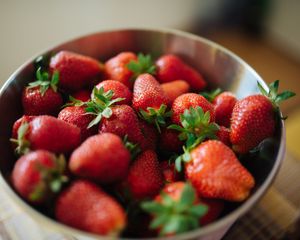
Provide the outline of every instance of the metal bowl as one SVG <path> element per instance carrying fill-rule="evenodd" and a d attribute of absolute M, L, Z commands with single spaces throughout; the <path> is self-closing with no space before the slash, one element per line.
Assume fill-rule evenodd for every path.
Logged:
<path fill-rule="evenodd" d="M 41 53 L 44 54 L 61 50 L 68 50 L 94 57 L 103 61 L 122 51 L 129 51 L 150 53 L 155 57 L 167 53 L 173 53 L 178 55 L 202 73 L 210 86 L 218 86 L 223 89 L 232 91 L 239 98 L 258 92 L 257 80 L 267 89 L 266 85 L 260 76 L 243 60 L 225 48 L 209 40 L 190 34 L 175 30 L 157 29 L 125 29 L 105 32 L 101 32 L 82 37 L 68 42 Z M 0 172 L 0 190 L 7 195 L 11 202 L 27 213 L 42 226 L 64 234 L 72 236 L 78 239 L 108 239 L 108 238 L 84 232 L 64 225 L 44 215 L 29 205 L 16 194 L 9 183 L 9 175 L 13 167 L 15 160 L 9 140 L 14 121 L 22 115 L 21 94 L 23 87 L 32 80 L 34 73 L 33 61 L 37 55 L 23 65 L 11 75 L 0 91 L 0 111 L 2 115 L 0 119 Z M 275 138 L 278 146 L 272 150 L 276 153 L 266 160 L 252 161 L 251 170 L 256 180 L 256 186 L 251 195 L 246 201 L 234 208 L 217 221 L 204 227 L 170 238 L 171 239 L 220 239 L 235 221 L 248 211 L 263 195 L 271 184 L 279 168 L 284 157 L 285 147 L 285 131 L 283 121 L 280 121 Z"/>

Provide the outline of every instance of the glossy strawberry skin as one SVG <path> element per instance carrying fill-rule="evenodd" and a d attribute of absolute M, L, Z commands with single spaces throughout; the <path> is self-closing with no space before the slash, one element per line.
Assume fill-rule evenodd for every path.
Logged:
<path fill-rule="evenodd" d="M 188 83 L 186 81 L 182 80 L 176 80 L 174 81 L 161 84 L 161 86 L 166 95 L 166 96 L 168 100 L 168 105 L 171 106 L 174 100 L 179 96 L 185 93 L 189 92 L 190 87 Z"/>
<path fill-rule="evenodd" d="M 162 174 L 157 157 L 156 152 L 148 150 L 139 155 L 132 165 L 131 165 L 127 179 L 127 182 L 129 190 L 134 199 L 141 199 L 149 197 L 153 197 L 158 194 L 163 186 L 163 178 Z"/>
<path fill-rule="evenodd" d="M 220 128 L 217 132 L 216 135 L 217 139 L 224 143 L 225 145 L 230 146 L 231 146 L 230 137 L 230 129 L 223 126 L 220 126 Z"/>
<path fill-rule="evenodd" d="M 155 127 L 154 126 L 149 124 L 143 120 L 140 119 L 139 122 L 139 126 L 143 135 L 145 140 L 144 139 L 145 143 L 141 146 L 146 146 L 143 148 L 151 150 L 155 150 L 158 144 L 158 142 L 159 136 L 157 131 Z"/>
<path fill-rule="evenodd" d="M 105 80 L 96 85 L 96 86 L 99 90 L 102 86 L 105 92 L 112 90 L 114 94 L 112 98 L 113 99 L 120 98 L 124 98 L 124 100 L 116 103 L 120 105 L 123 104 L 131 105 L 132 95 L 132 94 L 128 87 L 121 82 L 113 80 Z"/>
<path fill-rule="evenodd" d="M 132 87 L 132 83 L 130 80 L 133 74 L 127 67 L 127 64 L 131 61 L 136 61 L 137 59 L 137 55 L 132 52 L 121 52 L 121 53 L 112 58 L 105 62 L 105 78 L 115 80 L 120 82 L 127 86 L 130 90 Z"/>
<path fill-rule="evenodd" d="M 235 106 L 233 110 L 231 121 L 231 130 L 230 139 L 233 146 L 234 151 L 241 153 L 245 153 L 257 146 L 260 142 L 266 138 L 273 136 L 275 129 L 275 115 L 273 107 L 271 102 L 265 96 L 261 95 L 252 95 L 238 101 Z"/>
<path fill-rule="evenodd" d="M 97 60 L 90 57 L 71 52 L 65 51 L 59 51 L 55 56 L 51 58 L 49 65 L 50 72 L 59 71 L 59 80 L 60 78 L 59 86 L 64 89 L 68 91 L 77 91 L 85 87 L 89 86 L 93 84 L 96 78 L 100 77 L 102 70 L 102 66 Z"/>
<path fill-rule="evenodd" d="M 244 201 L 248 196 L 255 183 L 252 176 L 240 163 L 231 149 L 221 142 L 216 140 L 209 140 L 204 142 L 191 151 L 191 161 L 186 164 L 185 174 L 187 179 L 193 184 L 199 195 L 204 197 L 222 199 L 230 201 Z"/>
<path fill-rule="evenodd" d="M 129 141 L 135 144 L 139 144 L 142 149 L 147 149 L 147 145 L 146 140 L 141 131 L 137 115 L 131 107 L 127 105 L 119 105 L 111 108 L 112 110 L 112 115 L 109 119 L 103 117 L 99 125 L 99 133 L 112 133 L 117 135 L 122 138 L 127 135 Z"/>
<path fill-rule="evenodd" d="M 41 183 L 44 182 L 39 168 L 42 167 L 46 169 L 52 169 L 56 167 L 55 159 L 54 155 L 48 151 L 42 150 L 37 150 L 24 155 L 18 159 L 14 166 L 12 173 L 12 182 L 14 187 L 19 194 L 25 199 L 30 202 L 34 204 L 42 204 L 49 196 L 49 192 L 43 192 L 39 199 L 32 200 L 30 196 L 34 192 L 36 187 Z"/>
<path fill-rule="evenodd" d="M 85 180 L 75 180 L 58 198 L 55 205 L 55 215 L 57 220 L 65 224 L 85 231 L 102 235 L 118 235 L 124 228 L 126 224 L 126 215 L 124 209 L 120 206 L 118 202 L 93 183 Z"/>
<path fill-rule="evenodd" d="M 164 151 L 173 152 L 177 153 L 181 151 L 184 144 L 184 142 L 180 141 L 178 137 L 179 133 L 180 132 L 170 129 L 163 129 L 160 136 L 159 143 L 159 148 Z"/>
<path fill-rule="evenodd" d="M 53 89 L 49 88 L 48 88 L 44 94 L 43 96 L 40 91 L 40 87 L 35 87 L 33 88 L 24 88 L 22 96 L 22 102 L 24 113 L 24 114 L 29 115 L 55 115 L 59 112 L 60 108 L 63 104 L 63 100 L 61 95 L 57 92 L 53 91 Z"/>
<path fill-rule="evenodd" d="M 72 97 L 76 99 L 81 101 L 86 102 L 90 100 L 91 91 L 90 90 L 82 89 L 84 90 L 80 90 L 72 94 Z"/>
<path fill-rule="evenodd" d="M 65 108 L 61 110 L 57 118 L 66 122 L 74 125 L 78 127 L 81 131 L 81 141 L 83 141 L 89 137 L 97 133 L 97 127 L 95 126 L 88 128 L 89 123 L 94 119 L 93 115 L 86 114 L 85 107 L 74 106 L 70 106 Z"/>
<path fill-rule="evenodd" d="M 69 168 L 74 175 L 91 179 L 103 184 L 111 183 L 122 180 L 126 177 L 128 171 L 130 159 L 130 154 L 123 144 L 122 139 L 116 135 L 111 133 L 101 133 L 93 136 L 89 138 L 81 144 L 78 148 L 74 150 L 70 158 L 69 163 Z"/>
<path fill-rule="evenodd" d="M 67 123 L 54 117 L 45 115 L 33 117 L 29 117 L 29 127 L 26 134 L 26 138 L 30 143 L 30 150 L 36 150 L 41 149 L 56 153 L 69 153 L 75 149 L 80 143 L 81 134 L 79 128 L 72 124 Z M 15 126 L 13 130 L 13 134 L 18 131 L 19 127 Z"/>
<path fill-rule="evenodd" d="M 215 120 L 217 124 L 224 126 L 228 128 L 230 127 L 230 121 L 233 109 L 237 101 L 236 97 L 230 92 L 224 92 L 220 94 L 213 100 L 212 104 L 213 102 L 215 113 Z"/>
<path fill-rule="evenodd" d="M 170 82 L 176 80 L 185 80 L 190 85 L 193 90 L 198 91 L 202 90 L 206 85 L 206 83 L 201 74 L 193 68 L 185 63 L 177 56 L 170 54 L 166 55 L 164 55 L 159 58 L 156 62 L 157 69 L 157 73 L 156 75 L 159 81 L 163 83 Z"/>
<path fill-rule="evenodd" d="M 31 122 L 35 117 L 36 119 L 36 116 L 32 116 L 24 115 L 16 121 L 15 122 L 13 125 L 12 132 L 12 138 L 17 139 L 18 137 L 18 130 L 22 123 L 27 122 L 27 123 Z"/>
<path fill-rule="evenodd" d="M 188 93 L 181 95 L 174 100 L 171 110 L 173 111 L 173 114 L 171 118 L 172 122 L 176 124 L 181 125 L 180 120 L 180 115 L 183 114 L 186 109 L 190 109 L 191 107 L 196 108 L 194 107 L 200 106 L 203 110 L 204 112 L 209 111 L 210 113 L 210 121 L 213 122 L 215 118 L 215 115 L 213 105 L 202 96 L 194 93 Z"/>
<path fill-rule="evenodd" d="M 175 170 L 175 165 L 174 163 L 170 163 L 167 161 L 163 161 L 159 163 L 163 174 L 164 180 L 167 183 L 173 183 L 179 181 L 181 177 L 179 173 Z"/>
<path fill-rule="evenodd" d="M 168 101 L 166 96 L 163 90 L 157 80 L 151 75 L 146 73 L 147 74 L 141 74 L 135 81 L 133 91 L 132 107 L 137 111 L 141 110 L 148 111 L 147 108 L 150 107 L 155 109 L 159 109 L 162 104 L 167 105 Z"/>

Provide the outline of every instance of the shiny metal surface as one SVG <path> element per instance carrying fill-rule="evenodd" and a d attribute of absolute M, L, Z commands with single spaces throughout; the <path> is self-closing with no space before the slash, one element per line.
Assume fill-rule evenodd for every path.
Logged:
<path fill-rule="evenodd" d="M 149 53 L 156 57 L 164 53 L 173 53 L 178 55 L 201 72 L 209 83 L 210 86 L 219 86 L 224 89 L 232 91 L 240 98 L 258 92 L 257 85 L 257 80 L 267 89 L 266 85 L 258 74 L 247 64 L 241 59 L 229 51 L 219 45 L 200 37 L 194 35 L 173 30 L 159 29 L 131 29 L 129 30 L 118 30 L 107 32 L 102 32 L 90 35 L 73 40 L 41 53 L 55 52 L 61 50 L 68 50 L 88 55 L 94 57 L 103 61 L 121 51 L 129 51 Z M 0 119 L 0 185 L 1 191 L 6 193 L 10 197 L 11 201 L 27 213 L 40 224 L 45 227 L 74 237 L 77 239 L 110 239 L 108 238 L 86 233 L 63 225 L 41 214 L 22 200 L 11 188 L 9 182 L 9 175 L 14 163 L 14 158 L 9 141 L 12 125 L 17 118 L 21 116 L 21 94 L 22 88 L 34 77 L 32 62 L 35 56 L 17 70 L 7 81 L 0 91 L 0 111 L 2 115 Z M 257 184 L 251 196 L 242 204 L 233 211 L 217 221 L 203 228 L 170 238 L 171 239 L 220 239 L 232 224 L 255 204 L 259 200 L 269 187 L 279 169 L 281 163 L 284 157 L 285 149 L 285 132 L 282 120 L 276 136 L 279 145 L 277 154 L 275 158 L 269 160 L 268 164 L 263 165 L 263 170 L 255 174 Z M 256 166 L 257 169 L 262 166 Z"/>

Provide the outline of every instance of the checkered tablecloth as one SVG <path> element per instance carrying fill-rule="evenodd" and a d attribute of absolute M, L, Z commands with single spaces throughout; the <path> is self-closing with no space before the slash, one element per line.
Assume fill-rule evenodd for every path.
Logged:
<path fill-rule="evenodd" d="M 224 237 L 224 240 L 274 240 L 278 239 L 285 240 L 292 240 L 300 239 L 300 222 L 299 218 L 300 214 L 300 161 L 289 154 L 288 153 L 282 167 L 274 183 L 262 200 L 244 216 L 236 222 Z M 49 240 L 76 239 L 69 236 L 63 236 L 62 234 L 51 232 L 36 223 L 20 209 L 14 206 L 9 202 L 4 194 L 0 192 L 0 240 Z"/>

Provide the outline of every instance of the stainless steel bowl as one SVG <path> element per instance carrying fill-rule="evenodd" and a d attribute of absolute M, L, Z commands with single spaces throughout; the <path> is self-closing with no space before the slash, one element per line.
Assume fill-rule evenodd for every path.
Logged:
<path fill-rule="evenodd" d="M 240 98 L 258 92 L 257 81 L 267 88 L 260 76 L 243 60 L 225 48 L 209 40 L 190 34 L 174 30 L 158 29 L 128 29 L 96 33 L 73 40 L 48 50 L 40 54 L 68 50 L 94 57 L 103 61 L 112 56 L 122 51 L 129 51 L 151 53 L 154 57 L 166 53 L 173 53 L 178 55 L 201 72 L 211 86 L 219 86 L 224 89 L 232 91 Z M 81 239 L 109 239 L 74 229 L 59 223 L 40 213 L 25 202 L 14 192 L 9 183 L 9 176 L 15 160 L 9 140 L 13 122 L 22 115 L 21 102 L 21 92 L 23 87 L 32 80 L 34 68 L 32 62 L 38 56 L 35 56 L 13 73 L 1 89 L 0 94 L 0 138 L 1 142 L 0 147 L 0 188 L 9 198 L 11 202 L 19 207 L 45 228 Z M 271 184 L 277 172 L 284 157 L 285 149 L 285 131 L 283 121 L 282 121 L 275 137 L 279 147 L 274 150 L 276 154 L 265 163 L 261 162 L 255 163 L 253 168 L 256 181 L 256 186 L 251 195 L 246 201 L 217 221 L 209 225 L 187 233 L 170 238 L 171 239 L 220 239 L 235 221 L 248 211 L 263 195 Z"/>

